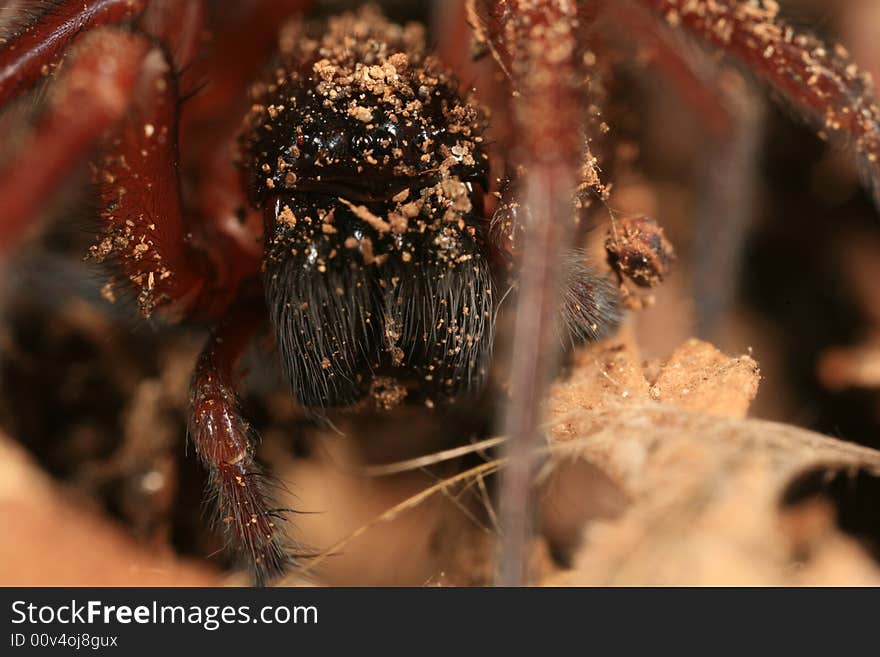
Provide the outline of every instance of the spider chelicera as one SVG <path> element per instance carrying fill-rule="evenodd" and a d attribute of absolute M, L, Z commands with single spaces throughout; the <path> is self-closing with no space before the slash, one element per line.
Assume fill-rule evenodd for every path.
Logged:
<path fill-rule="evenodd" d="M 479 391 L 488 375 L 499 294 L 513 277 L 519 282 L 506 424 L 513 456 L 500 493 L 504 540 L 499 582 L 520 581 L 538 407 L 553 361 L 557 322 L 573 340 L 596 339 L 612 327 L 619 316 L 617 290 L 571 245 L 586 207 L 607 199 L 593 140 L 608 128 L 601 115 L 602 54 L 617 38 L 662 43 L 667 30 L 681 30 L 735 57 L 827 135 L 847 138 L 876 191 L 880 180 L 880 113 L 869 82 L 840 47 L 831 48 L 782 24 L 772 0 L 473 0 L 444 3 L 445 10 L 470 22 L 479 51 L 493 55 L 502 81 L 483 95 L 508 142 L 491 149 L 485 137 L 486 114 L 426 46 L 422 27 L 394 25 L 370 8 L 321 21 L 283 20 L 311 9 L 308 0 L 257 0 L 210 13 L 205 2 L 174 0 L 58 0 L 17 30 L 0 48 L 0 105 L 8 104 L 45 76 L 54 76 L 50 99 L 27 142 L 0 170 L 0 253 L 16 244 L 60 178 L 87 154 L 101 204 L 101 231 L 89 255 L 112 269 L 103 295 L 133 294 L 144 317 L 209 323 L 213 328 L 193 376 L 191 439 L 209 474 L 218 515 L 262 582 L 281 572 L 294 554 L 256 463 L 251 428 L 237 407 L 235 369 L 246 344 L 269 318 L 292 392 L 303 407 L 319 418 L 330 408 L 357 405 L 380 382 L 386 398 L 442 406 Z M 660 54 L 671 69 L 688 71 L 687 57 L 668 47 Z M 195 79 L 209 83 L 183 104 L 184 81 Z M 208 27 L 216 35 L 212 47 L 203 41 Z"/>

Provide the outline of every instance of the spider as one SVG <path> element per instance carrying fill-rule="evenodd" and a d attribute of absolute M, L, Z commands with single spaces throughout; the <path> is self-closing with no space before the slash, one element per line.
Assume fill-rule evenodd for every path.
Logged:
<path fill-rule="evenodd" d="M 0 52 L 0 105 L 7 105 L 45 76 L 52 76 L 51 96 L 29 139 L 0 171 L 0 251 L 8 251 L 20 240 L 57 181 L 87 155 L 101 205 L 101 230 L 89 256 L 112 269 L 103 296 L 132 295 L 145 318 L 206 323 L 212 327 L 192 380 L 190 438 L 209 475 L 213 503 L 234 544 L 248 557 L 260 584 L 282 572 L 297 557 L 254 457 L 254 435 L 238 404 L 235 372 L 244 349 L 268 319 L 293 396 L 318 419 L 334 408 L 358 406 L 379 384 L 388 396 L 434 407 L 456 402 L 481 390 L 489 372 L 500 293 L 512 279 L 518 289 L 505 429 L 510 437 L 510 461 L 499 492 L 504 530 L 498 582 L 520 583 L 530 518 L 529 493 L 540 400 L 556 360 L 558 327 L 573 340 L 598 339 L 620 318 L 617 290 L 574 246 L 589 208 L 609 199 L 599 157 L 602 134 L 608 130 L 601 111 L 607 52 L 627 40 L 654 44 L 686 94 L 699 84 L 686 57 L 669 45 L 669 32 L 681 31 L 736 58 L 828 136 L 844 138 L 861 160 L 868 183 L 880 191 L 880 113 L 869 81 L 839 47 L 831 48 L 784 25 L 772 0 L 472 0 L 442 3 L 443 10 L 471 24 L 477 54 L 492 54 L 501 81 L 483 94 L 504 141 L 492 147 L 486 138 L 487 114 L 428 49 L 419 25 L 395 26 L 371 7 L 318 22 L 298 18 L 313 5 L 306 0 L 251 0 L 218 17 L 202 2 L 175 0 L 55 0 L 6 40 Z M 202 78 L 209 83 L 188 99 L 184 82 Z M 214 49 L 203 42 L 206 27 L 217 36 Z M 442 37 L 455 40 L 463 31 L 452 29 Z M 456 56 L 463 45 L 442 49 Z"/>

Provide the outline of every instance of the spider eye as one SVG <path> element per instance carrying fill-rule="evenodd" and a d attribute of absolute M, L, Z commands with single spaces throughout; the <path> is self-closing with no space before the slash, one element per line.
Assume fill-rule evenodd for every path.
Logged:
<path fill-rule="evenodd" d="M 371 149 L 374 144 L 373 137 L 369 134 L 356 134 L 352 139 L 352 144 L 356 153 L 362 153 Z"/>
<path fill-rule="evenodd" d="M 326 140 L 326 149 L 332 158 L 339 159 L 345 156 L 348 150 L 348 139 L 346 133 L 341 130 L 335 130 L 330 133 Z"/>

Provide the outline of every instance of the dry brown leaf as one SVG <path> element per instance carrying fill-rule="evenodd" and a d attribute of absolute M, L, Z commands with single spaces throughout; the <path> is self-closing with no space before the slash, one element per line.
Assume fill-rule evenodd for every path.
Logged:
<path fill-rule="evenodd" d="M 727 358 L 709 345 L 692 339 L 676 351 L 657 375 L 653 396 L 634 347 L 617 344 L 584 351 L 570 380 L 556 385 L 547 407 L 552 426 L 549 436 L 558 458 L 582 458 L 602 472 L 630 502 L 617 518 L 594 521 L 587 529 L 573 569 L 546 580 L 546 584 L 609 585 L 785 585 L 818 584 L 857 585 L 880 584 L 880 569 L 861 546 L 835 528 L 832 510 L 812 521 L 814 530 L 795 532 L 789 511 L 782 512 L 781 501 L 788 486 L 802 473 L 822 467 L 831 471 L 866 470 L 880 475 L 880 453 L 790 426 L 740 418 L 756 393 L 760 374 L 750 357 Z"/>

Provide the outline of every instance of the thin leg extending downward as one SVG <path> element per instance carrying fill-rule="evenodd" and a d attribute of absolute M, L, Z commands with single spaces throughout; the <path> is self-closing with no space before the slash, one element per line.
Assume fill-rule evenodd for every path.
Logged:
<path fill-rule="evenodd" d="M 236 366 L 265 313 L 262 308 L 237 305 L 212 334 L 198 361 L 191 388 L 191 421 L 190 436 L 199 457 L 208 470 L 210 493 L 214 498 L 219 521 L 227 527 L 231 544 L 237 545 L 254 566 L 258 583 L 263 584 L 281 573 L 289 560 L 285 549 L 286 539 L 282 525 L 282 512 L 271 503 L 264 474 L 254 460 L 254 436 L 249 424 L 240 413 L 238 398 L 235 391 Z"/>
<path fill-rule="evenodd" d="M 518 298 L 511 373 L 510 398 L 505 417 L 510 462 L 501 480 L 500 501 L 502 532 L 497 581 L 498 585 L 520 585 L 524 582 L 528 539 L 532 524 L 531 493 L 537 449 L 543 442 L 539 427 L 540 402 L 546 390 L 559 349 L 554 318 L 559 303 L 560 257 L 570 243 L 575 221 L 574 198 L 580 182 L 583 189 L 599 186 L 595 162 L 578 126 L 584 126 L 584 99 L 580 63 L 584 55 L 578 29 L 579 6 L 566 0 L 470 0 L 469 9 L 478 34 L 508 74 L 517 96 L 511 102 L 520 145 L 514 154 L 518 164 L 527 169 L 527 182 L 524 192 L 527 221 L 523 231 Z"/>

